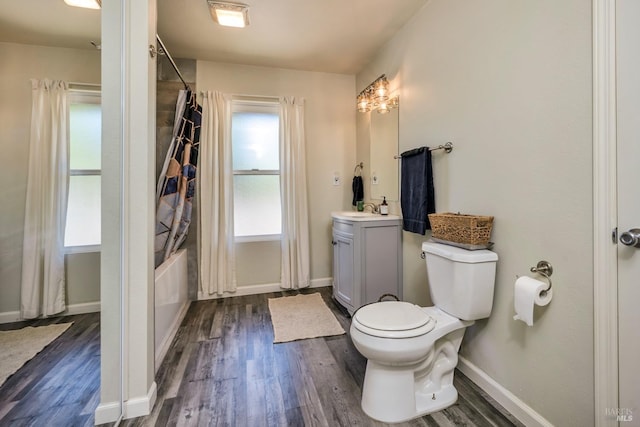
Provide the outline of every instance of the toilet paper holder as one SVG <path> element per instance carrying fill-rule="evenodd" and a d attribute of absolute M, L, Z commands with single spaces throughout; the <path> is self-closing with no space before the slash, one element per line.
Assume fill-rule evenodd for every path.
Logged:
<path fill-rule="evenodd" d="M 530 270 L 531 272 L 540 274 L 542 276 L 548 281 L 548 288 L 542 292 L 550 291 L 552 287 L 552 282 L 550 278 L 553 272 L 553 268 L 551 264 L 547 261 L 539 261 L 535 267 L 531 267 Z"/>

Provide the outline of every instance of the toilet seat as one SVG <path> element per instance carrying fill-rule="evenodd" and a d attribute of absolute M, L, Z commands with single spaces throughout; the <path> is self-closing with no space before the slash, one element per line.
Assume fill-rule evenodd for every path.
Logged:
<path fill-rule="evenodd" d="M 353 326 L 363 333 L 370 335 L 383 338 L 410 338 L 420 336 L 426 334 L 435 328 L 436 324 L 436 320 L 431 317 L 420 307 L 412 303 L 396 301 L 382 302 L 366 305 L 357 310 L 353 317 Z"/>

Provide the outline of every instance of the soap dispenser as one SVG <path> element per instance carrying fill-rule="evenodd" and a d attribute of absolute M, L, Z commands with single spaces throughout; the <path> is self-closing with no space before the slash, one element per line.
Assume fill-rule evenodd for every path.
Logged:
<path fill-rule="evenodd" d="M 380 205 L 380 214 L 383 215 L 388 215 L 389 213 L 389 206 L 386 200 L 386 196 L 383 196 L 383 201 Z"/>

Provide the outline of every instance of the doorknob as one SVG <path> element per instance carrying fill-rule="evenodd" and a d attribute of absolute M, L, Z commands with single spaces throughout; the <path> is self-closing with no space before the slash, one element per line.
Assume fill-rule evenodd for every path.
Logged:
<path fill-rule="evenodd" d="M 640 229 L 635 228 L 622 233 L 619 238 L 620 242 L 625 245 L 635 247 L 640 249 Z"/>

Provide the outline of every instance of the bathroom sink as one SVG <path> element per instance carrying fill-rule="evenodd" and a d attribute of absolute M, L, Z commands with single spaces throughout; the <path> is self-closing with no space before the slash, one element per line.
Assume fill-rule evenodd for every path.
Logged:
<path fill-rule="evenodd" d="M 341 215 L 349 217 L 368 217 L 377 216 L 377 214 L 374 214 L 369 212 L 349 211 L 345 211 L 343 212 L 339 212 Z"/>
<path fill-rule="evenodd" d="M 341 211 L 339 212 L 332 212 L 332 218 L 347 220 L 358 221 L 367 221 L 392 220 L 396 220 L 400 217 L 396 215 L 385 215 L 375 214 L 370 212 L 350 211 Z"/>

